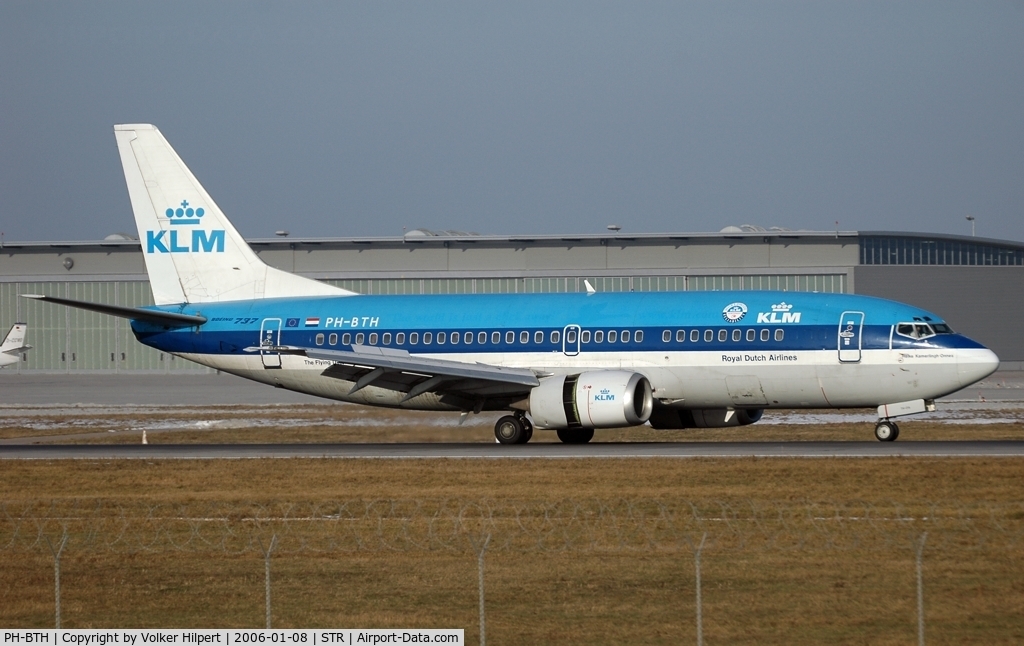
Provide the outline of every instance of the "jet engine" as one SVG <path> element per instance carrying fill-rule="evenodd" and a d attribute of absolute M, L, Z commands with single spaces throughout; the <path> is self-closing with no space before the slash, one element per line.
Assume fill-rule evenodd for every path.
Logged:
<path fill-rule="evenodd" d="M 609 428 L 640 425 L 648 420 L 653 410 L 653 392 L 650 382 L 644 375 L 627 371 L 593 371 L 580 374 L 549 377 L 532 390 L 529 399 L 529 409 L 534 423 L 537 427 L 551 429 L 584 428 Z"/>
<path fill-rule="evenodd" d="M 752 424 L 760 420 L 764 409 L 680 409 L 663 406 L 659 406 L 654 409 L 649 420 L 652 427 L 659 430 L 695 428 L 720 428 L 742 426 Z"/>

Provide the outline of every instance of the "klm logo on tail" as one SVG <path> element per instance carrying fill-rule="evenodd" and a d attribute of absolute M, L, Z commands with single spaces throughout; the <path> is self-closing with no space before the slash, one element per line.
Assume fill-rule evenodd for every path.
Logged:
<path fill-rule="evenodd" d="M 190 231 L 191 236 L 185 235 L 179 236 L 179 231 L 175 229 L 168 231 L 146 231 L 146 253 L 223 253 L 225 244 L 225 229 L 206 230 L 197 228 Z M 205 211 L 202 207 L 192 208 L 187 200 L 183 200 L 177 209 L 167 207 L 165 214 L 171 226 L 196 226 L 201 225 Z"/>

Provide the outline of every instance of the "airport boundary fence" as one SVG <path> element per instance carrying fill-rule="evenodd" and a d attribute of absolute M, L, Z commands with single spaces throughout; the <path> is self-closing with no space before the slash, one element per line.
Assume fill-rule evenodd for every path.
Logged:
<path fill-rule="evenodd" d="M 481 644 L 486 642 L 487 608 L 485 588 L 488 559 L 527 561 L 542 554 L 561 558 L 660 555 L 688 564 L 685 586 L 693 602 L 688 620 L 679 619 L 698 644 L 703 642 L 707 568 L 717 560 L 757 562 L 760 554 L 774 563 L 792 563 L 848 555 L 866 572 L 879 565 L 881 555 L 905 563 L 912 573 L 910 605 L 916 606 L 918 643 L 924 643 L 928 578 L 924 569 L 931 554 L 955 561 L 986 560 L 1007 562 L 1006 556 L 1024 554 L 1024 504 L 893 503 L 784 501 L 700 501 L 620 499 L 505 500 L 429 499 L 351 500 L 292 503 L 265 503 L 248 501 L 126 505 L 74 498 L 0 503 L 0 559 L 11 563 L 28 557 L 52 567 L 55 624 L 61 628 L 61 566 L 71 558 L 147 555 L 259 559 L 266 628 L 272 627 L 273 564 L 279 559 L 387 555 L 409 555 L 422 562 L 430 556 L 471 559 L 476 565 L 475 584 L 479 609 L 478 626 Z"/>

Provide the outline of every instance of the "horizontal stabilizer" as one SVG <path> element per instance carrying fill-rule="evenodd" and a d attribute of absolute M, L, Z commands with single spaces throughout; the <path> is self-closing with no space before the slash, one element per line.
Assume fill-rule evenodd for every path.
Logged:
<path fill-rule="evenodd" d="M 22 297 L 44 301 L 115 316 L 128 319 L 172 327 L 189 327 L 203 324 L 207 321 L 206 317 L 170 312 L 95 303 L 42 295 L 30 294 L 21 294 Z"/>

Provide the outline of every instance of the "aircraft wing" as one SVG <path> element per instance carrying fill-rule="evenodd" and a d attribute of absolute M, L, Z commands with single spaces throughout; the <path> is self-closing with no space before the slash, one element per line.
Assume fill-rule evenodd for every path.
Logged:
<path fill-rule="evenodd" d="M 356 382 L 349 394 L 370 385 L 406 393 L 404 401 L 427 392 L 453 397 L 464 402 L 481 402 L 487 399 L 520 398 L 541 382 L 533 371 L 521 368 L 509 368 L 480 363 L 472 363 L 415 356 L 403 350 L 354 345 L 352 351 L 330 350 L 315 348 L 304 348 L 304 354 L 310 358 L 336 362 L 323 371 L 322 375 Z"/>

